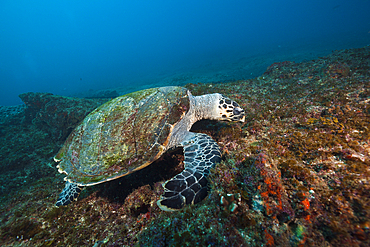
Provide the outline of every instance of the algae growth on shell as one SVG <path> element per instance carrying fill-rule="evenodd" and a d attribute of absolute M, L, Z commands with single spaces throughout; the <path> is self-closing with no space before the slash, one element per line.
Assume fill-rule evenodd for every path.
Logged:
<path fill-rule="evenodd" d="M 158 88 L 131 93 L 114 99 L 104 104 L 89 114 L 77 128 L 68 138 L 65 144 L 54 159 L 62 161 L 58 165 L 59 171 L 68 174 L 68 181 L 84 185 L 91 185 L 120 177 L 147 166 L 159 157 L 165 150 L 166 142 L 173 125 L 181 119 L 189 108 L 187 92 L 185 88 L 173 87 L 172 90 L 158 90 Z M 81 164 L 79 159 L 84 160 Z"/>

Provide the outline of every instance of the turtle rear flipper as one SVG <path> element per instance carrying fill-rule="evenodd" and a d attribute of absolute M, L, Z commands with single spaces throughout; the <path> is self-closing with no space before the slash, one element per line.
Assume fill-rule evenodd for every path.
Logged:
<path fill-rule="evenodd" d="M 182 142 L 181 144 L 184 148 L 184 164 L 185 168 L 183 172 L 182 172 L 163 184 L 164 189 L 164 193 L 161 198 L 157 203 L 162 210 L 169 211 L 177 210 L 182 208 L 187 204 L 196 204 L 206 197 L 207 193 L 207 183 L 208 185 L 207 177 L 211 168 L 221 161 L 221 153 L 218 145 L 212 138 L 205 134 L 197 133 L 191 133 L 191 137 Z"/>
<path fill-rule="evenodd" d="M 82 190 L 83 189 L 76 184 L 72 183 L 71 183 L 67 181 L 65 187 L 59 196 L 59 197 L 56 203 L 56 206 L 64 206 L 69 204 L 73 201 L 71 200 L 76 200 Z"/>

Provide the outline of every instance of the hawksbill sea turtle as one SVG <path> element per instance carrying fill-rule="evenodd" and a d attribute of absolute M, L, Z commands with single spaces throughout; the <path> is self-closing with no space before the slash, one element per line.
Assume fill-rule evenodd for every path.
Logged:
<path fill-rule="evenodd" d="M 65 178 L 66 184 L 57 201 L 56 206 L 66 205 L 76 199 L 84 186 L 90 186 L 116 179 L 146 167 L 156 160 L 166 151 L 178 147 L 182 147 L 184 152 L 184 170 L 163 184 L 164 192 L 157 204 L 163 210 L 170 211 L 183 208 L 187 204 L 194 204 L 200 202 L 207 194 L 207 176 L 211 168 L 221 161 L 221 154 L 218 144 L 207 134 L 190 132 L 192 125 L 199 120 L 206 119 L 244 122 L 245 116 L 244 110 L 234 101 L 218 93 L 199 96 L 194 96 L 184 87 L 169 86 L 143 90 L 127 94 L 113 99 L 94 110 L 74 129 L 59 152 L 54 158 L 59 172 L 67 174 Z"/>

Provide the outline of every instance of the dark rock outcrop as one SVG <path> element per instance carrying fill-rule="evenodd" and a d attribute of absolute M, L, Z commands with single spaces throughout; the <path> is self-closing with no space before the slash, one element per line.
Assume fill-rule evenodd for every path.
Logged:
<path fill-rule="evenodd" d="M 54 95 L 50 93 L 38 93 L 30 92 L 19 95 L 19 96 L 26 105 L 24 123 L 29 124 L 33 124 L 48 133 L 53 140 L 58 141 L 64 141 L 68 135 L 87 114 L 100 105 L 109 100 L 110 99 L 88 99 L 74 98 Z"/>

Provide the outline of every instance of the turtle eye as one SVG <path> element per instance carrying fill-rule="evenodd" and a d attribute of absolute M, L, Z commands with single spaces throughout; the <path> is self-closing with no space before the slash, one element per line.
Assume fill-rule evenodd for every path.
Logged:
<path fill-rule="evenodd" d="M 241 113 L 241 112 L 238 108 L 234 108 L 233 110 L 233 114 L 236 115 L 240 115 Z"/>

